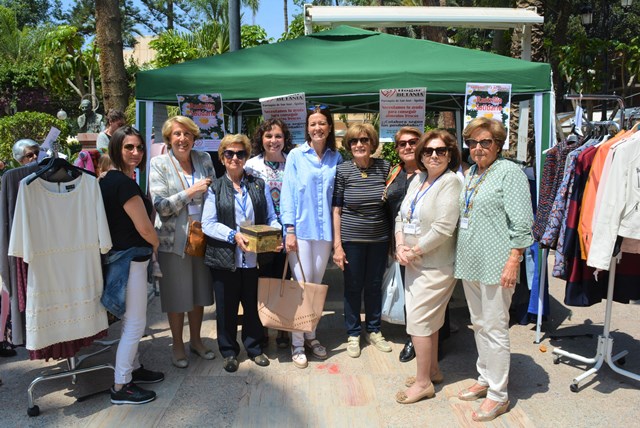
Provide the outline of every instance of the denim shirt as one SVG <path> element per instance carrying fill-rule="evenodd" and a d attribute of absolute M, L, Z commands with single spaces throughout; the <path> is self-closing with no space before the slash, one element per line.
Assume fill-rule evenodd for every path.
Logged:
<path fill-rule="evenodd" d="M 307 142 L 291 150 L 287 158 L 284 175 L 280 202 L 281 222 L 283 226 L 290 224 L 295 226 L 298 239 L 309 240 L 332 241 L 332 203 L 336 166 L 342 162 L 342 157 L 338 151 L 327 149 L 320 160 L 315 151 Z"/>
<path fill-rule="evenodd" d="M 146 247 L 133 247 L 126 250 L 117 251 L 113 250 L 103 256 L 103 267 L 104 289 L 101 302 L 106 309 L 118 318 L 122 318 L 126 310 L 126 289 L 129 275 L 130 263 L 135 257 L 148 256 L 152 254 L 152 248 Z M 151 263 L 149 263 L 148 270 L 149 277 L 151 277 Z"/>

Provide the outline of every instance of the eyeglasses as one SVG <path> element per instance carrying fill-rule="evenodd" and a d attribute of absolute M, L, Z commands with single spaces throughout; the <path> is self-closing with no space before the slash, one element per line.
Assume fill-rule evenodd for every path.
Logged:
<path fill-rule="evenodd" d="M 230 150 L 223 150 L 223 155 L 225 159 L 229 160 L 233 159 L 234 155 L 236 156 L 238 160 L 244 160 L 247 156 L 247 151 L 243 150 L 236 151 Z"/>
<path fill-rule="evenodd" d="M 413 138 L 411 139 L 402 141 L 398 141 L 396 147 L 404 149 L 407 145 L 413 147 L 418 143 L 419 139 L 417 138 Z"/>
<path fill-rule="evenodd" d="M 139 152 L 144 152 L 145 148 L 144 145 L 125 144 L 122 148 L 128 152 L 132 152 L 135 150 L 137 150 Z"/>
<path fill-rule="evenodd" d="M 361 137 L 359 138 L 350 138 L 348 142 L 349 146 L 357 144 L 359 142 L 364 145 L 369 144 L 371 140 L 370 139 L 369 137 Z"/>
<path fill-rule="evenodd" d="M 430 157 L 433 155 L 434 151 L 438 157 L 443 156 L 444 156 L 448 153 L 449 149 L 448 147 L 436 147 L 438 148 L 425 147 L 422 156 Z"/>
<path fill-rule="evenodd" d="M 308 106 L 308 110 L 312 111 L 321 110 L 325 110 L 329 108 L 327 105 L 321 104 L 317 104 L 309 107 Z"/>
<path fill-rule="evenodd" d="M 491 146 L 494 141 L 493 139 L 484 139 L 479 141 L 477 140 L 472 139 L 468 139 L 464 141 L 466 142 L 465 143 L 470 149 L 474 149 L 479 144 L 483 149 L 487 149 Z"/>

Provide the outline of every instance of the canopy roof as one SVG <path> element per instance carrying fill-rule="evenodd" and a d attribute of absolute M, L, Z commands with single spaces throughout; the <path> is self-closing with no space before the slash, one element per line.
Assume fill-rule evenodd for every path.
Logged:
<path fill-rule="evenodd" d="M 466 82 L 493 83 L 512 83 L 512 95 L 515 99 L 528 98 L 531 94 L 551 91 L 551 71 L 548 63 L 535 63 L 474 50 L 354 28 L 346 25 L 333 29 L 274 44 L 270 44 L 195 60 L 159 69 L 140 72 L 137 76 L 136 99 L 177 104 L 176 94 L 221 93 L 226 107 L 234 111 L 259 112 L 258 98 L 304 92 L 309 101 L 326 103 L 353 111 L 377 111 L 379 89 L 427 87 L 429 108 L 461 108 Z"/>

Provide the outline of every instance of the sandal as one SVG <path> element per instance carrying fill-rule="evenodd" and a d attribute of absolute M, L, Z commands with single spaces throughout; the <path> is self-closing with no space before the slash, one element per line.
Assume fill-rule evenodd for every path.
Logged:
<path fill-rule="evenodd" d="M 307 367 L 308 366 L 308 362 L 305 353 L 304 347 L 293 347 L 293 345 L 291 349 L 292 351 L 292 361 L 294 365 L 298 368 L 303 369 Z"/>
<path fill-rule="evenodd" d="M 327 352 L 325 347 L 316 339 L 305 339 L 304 344 L 305 348 L 309 349 L 316 358 L 323 360 L 327 358 Z"/>

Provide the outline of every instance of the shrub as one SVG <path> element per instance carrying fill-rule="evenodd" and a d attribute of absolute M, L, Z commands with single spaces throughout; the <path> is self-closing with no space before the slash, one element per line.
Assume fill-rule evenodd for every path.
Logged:
<path fill-rule="evenodd" d="M 61 133 L 57 140 L 60 150 L 66 153 L 67 149 L 66 139 L 69 135 L 68 126 L 66 122 L 58 119 L 56 117 L 46 113 L 32 112 L 19 112 L 14 115 L 0 118 L 0 158 L 6 161 L 13 160 L 12 153 L 12 146 L 18 140 L 24 138 L 30 138 L 41 144 L 44 140 L 52 127 L 59 129 Z M 11 165 L 16 165 L 12 161 Z"/>

